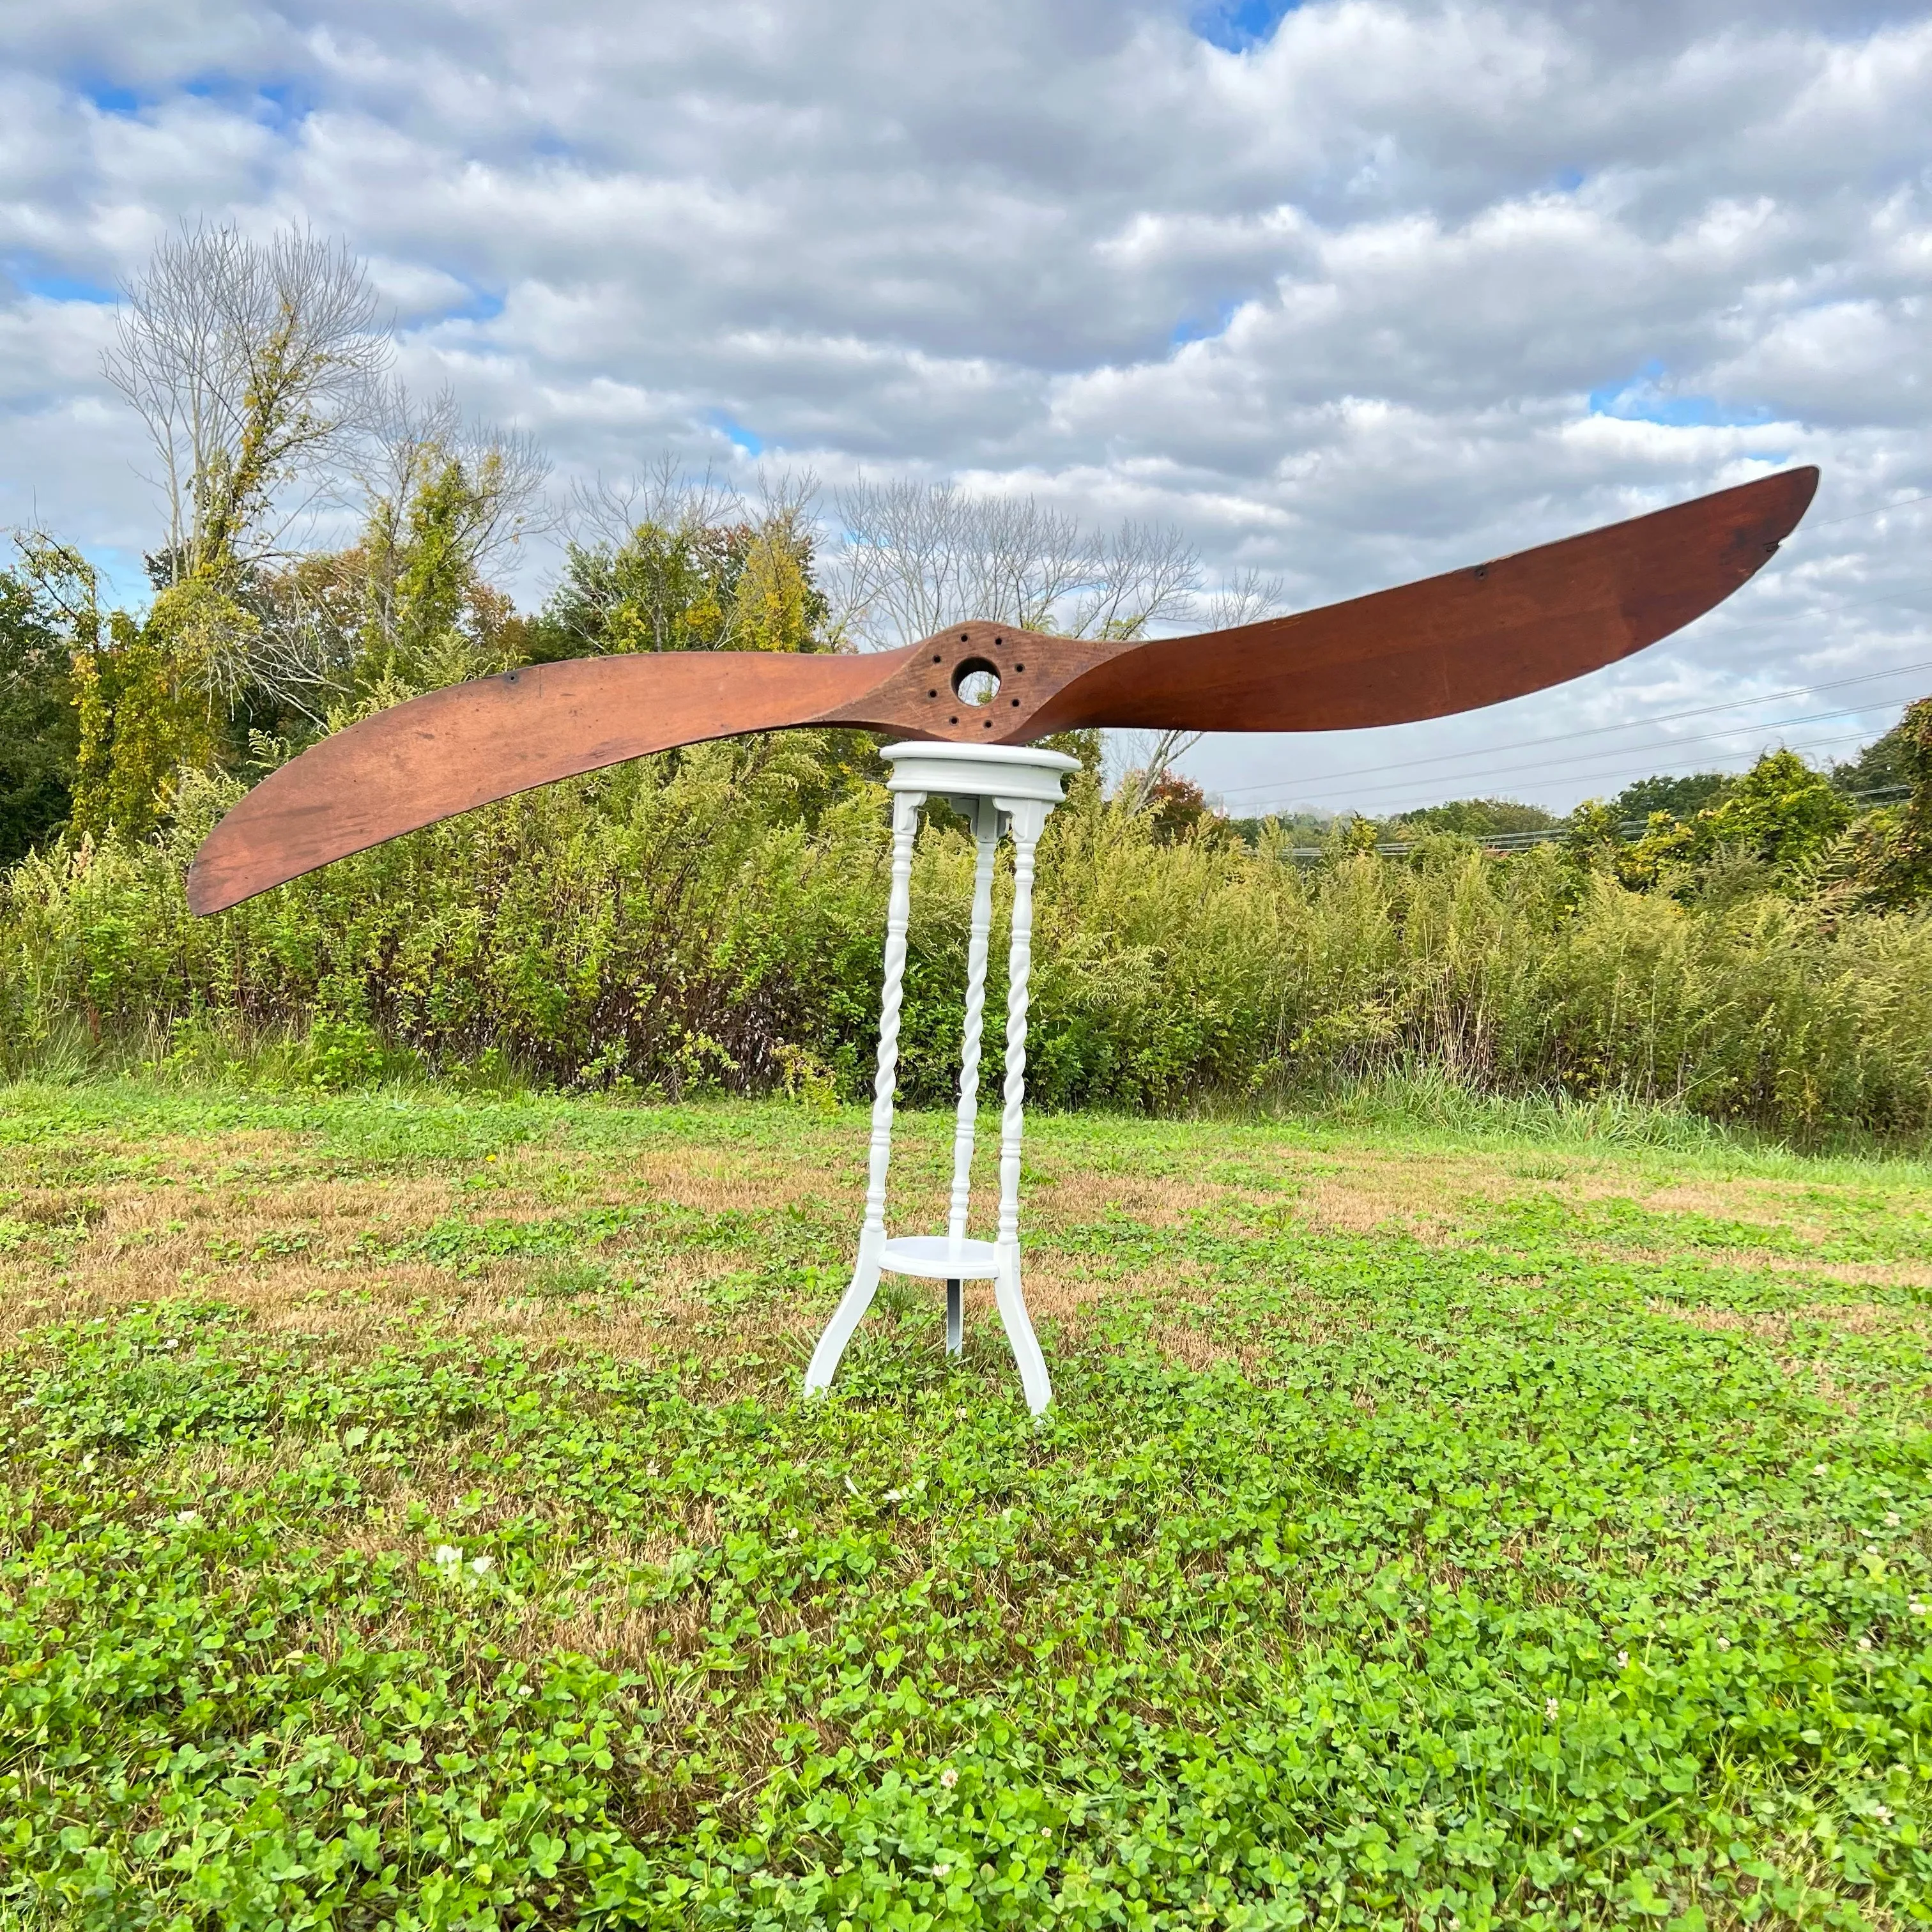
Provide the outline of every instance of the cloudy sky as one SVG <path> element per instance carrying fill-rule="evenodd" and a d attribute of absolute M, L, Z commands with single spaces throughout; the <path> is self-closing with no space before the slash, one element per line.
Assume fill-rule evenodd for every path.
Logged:
<path fill-rule="evenodd" d="M 1774 741 L 1842 757 L 1932 686 L 1932 4 L 1642 0 L 1551 6 L 1276 0 L 770 0 L 248 4 L 237 0 L 68 0 L 0 9 L 0 521 L 52 526 L 130 584 L 156 528 L 135 426 L 98 374 L 116 286 L 181 219 L 309 224 L 364 254 L 398 322 L 405 374 L 542 438 L 564 480 L 638 469 L 662 451 L 749 480 L 759 466 L 940 478 L 1028 492 L 1101 522 L 1130 516 L 1179 524 L 1215 574 L 1258 566 L 1301 608 L 1538 542 L 1804 460 L 1824 468 L 1814 513 L 1773 566 L 1720 611 L 1622 667 L 1481 714 L 1380 732 L 1210 740 L 1190 764 L 1238 809 L 1300 800 L 1381 812 L 1448 796 L 1503 793 L 1562 807 L 1652 770 L 1738 765 Z"/>

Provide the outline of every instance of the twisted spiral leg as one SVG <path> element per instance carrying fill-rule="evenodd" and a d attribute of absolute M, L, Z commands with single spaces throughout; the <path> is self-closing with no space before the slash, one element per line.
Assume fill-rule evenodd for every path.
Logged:
<path fill-rule="evenodd" d="M 921 794 L 894 794 L 891 883 L 865 1217 L 854 1277 L 814 1349 L 805 1379 L 807 1394 L 820 1393 L 829 1386 L 846 1346 L 869 1304 L 878 1285 L 886 1236 L 885 1213 L 910 904 L 910 878 Z"/>
<path fill-rule="evenodd" d="M 1022 1292 L 1018 1237 L 1018 1208 L 1031 946 L 1032 898 L 1036 847 L 1049 808 L 1030 802 L 1015 806 L 1011 814 L 1015 848 L 1015 884 L 1010 944 L 1008 1007 L 1000 1169 L 1000 1202 L 997 1239 L 996 1304 L 1018 1367 L 1030 1409 L 1038 1415 L 1052 1400 L 1051 1382 Z"/>

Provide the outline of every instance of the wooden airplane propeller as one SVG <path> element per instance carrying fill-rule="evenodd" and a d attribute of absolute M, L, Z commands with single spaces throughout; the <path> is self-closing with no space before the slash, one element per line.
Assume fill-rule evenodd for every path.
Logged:
<path fill-rule="evenodd" d="M 424 694 L 324 739 L 267 777 L 227 814 L 200 848 L 188 882 L 192 910 L 214 913 L 338 859 L 490 802 L 573 775 L 706 739 L 791 727 L 845 724 L 944 742 L 1016 746 L 1071 728 L 1147 727 L 1230 731 L 1320 731 L 1384 725 L 1476 709 L 1552 686 L 1624 658 L 1677 630 L 1731 595 L 1768 561 L 1809 506 L 1819 472 L 1807 466 L 1568 539 L 1314 610 L 1222 631 L 1137 643 L 1067 639 L 971 620 L 895 651 L 860 656 L 696 652 L 610 656 L 529 667 Z"/>

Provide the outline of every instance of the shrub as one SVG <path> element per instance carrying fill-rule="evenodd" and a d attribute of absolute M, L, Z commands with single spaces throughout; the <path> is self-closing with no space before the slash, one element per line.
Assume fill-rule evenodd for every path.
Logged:
<path fill-rule="evenodd" d="M 205 1036 L 298 1038 L 289 1077 L 333 1085 L 417 1063 L 445 1072 L 492 1064 L 544 1082 L 680 1096 L 709 1090 L 864 1093 L 872 1077 L 887 859 L 880 789 L 830 740 L 795 734 L 673 754 L 525 795 L 345 861 L 206 922 L 188 916 L 183 883 L 190 855 L 233 788 L 191 780 L 168 826 L 139 846 L 82 842 L 26 860 L 0 896 L 0 1026 L 16 1055 L 83 1025 L 108 1042 L 191 1032 L 197 1064 L 220 1064 Z M 1659 1100 L 1794 1131 L 1918 1130 L 1932 1124 L 1932 922 L 1917 911 L 1857 912 L 1764 887 L 1693 900 L 1632 891 L 1582 854 L 1546 847 L 1501 860 L 1440 836 L 1403 861 L 1342 848 L 1319 867 L 1296 865 L 1279 840 L 1174 839 L 1103 801 L 1084 774 L 1047 829 L 1038 892 L 1028 1088 L 1038 1104 L 1167 1109 L 1430 1068 L 1476 1091 Z M 944 1105 L 956 1078 L 973 851 L 962 832 L 929 824 L 916 852 L 900 1081 L 908 1100 Z M 988 992 L 995 1036 L 1006 990 L 998 946 Z M 997 1050 L 984 1063 L 989 1094 L 1002 1074 Z"/>

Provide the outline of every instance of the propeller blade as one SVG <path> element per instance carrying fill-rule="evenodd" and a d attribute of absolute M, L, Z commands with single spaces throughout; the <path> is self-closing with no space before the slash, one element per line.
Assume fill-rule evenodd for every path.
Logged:
<path fill-rule="evenodd" d="M 338 859 L 482 805 L 560 778 L 705 739 L 810 722 L 879 681 L 881 658 L 740 652 L 620 655 L 536 665 L 428 693 L 326 737 L 269 775 L 230 810 L 200 848 L 188 876 L 188 902 L 195 914 L 212 914 Z"/>
<path fill-rule="evenodd" d="M 1066 639 L 974 620 L 895 652 L 866 656 L 704 652 L 623 655 L 534 666 L 424 694 L 326 738 L 271 775 L 230 811 L 200 848 L 188 881 L 190 909 L 211 914 L 347 855 L 488 802 L 566 777 L 705 739 L 801 725 L 843 724 L 952 742 L 1024 743 L 1059 730 L 1097 726 L 1234 730 L 1330 730 L 1396 723 L 1480 707 L 1558 682 L 1623 658 L 1690 622 L 1749 580 L 1796 524 L 1814 494 L 1819 472 L 1808 466 L 1510 556 L 1304 614 L 1220 632 L 1136 644 Z M 991 673 L 998 691 L 988 702 L 969 696 L 974 673 Z"/>
<path fill-rule="evenodd" d="M 1810 506 L 1820 473 L 1808 466 L 1498 560 L 1309 612 L 1217 632 L 1154 640 L 1121 652 L 1071 681 L 1026 721 L 1026 736 L 1090 725 L 1224 730 L 1329 730 L 1390 724 L 1482 707 L 1564 681 L 1624 658 L 1676 631 L 1730 596 L 1768 560 Z"/>

